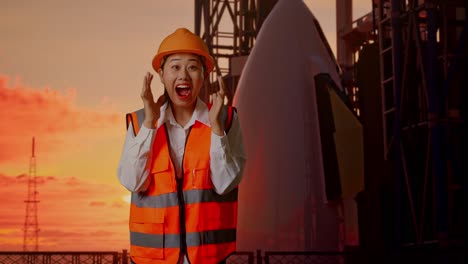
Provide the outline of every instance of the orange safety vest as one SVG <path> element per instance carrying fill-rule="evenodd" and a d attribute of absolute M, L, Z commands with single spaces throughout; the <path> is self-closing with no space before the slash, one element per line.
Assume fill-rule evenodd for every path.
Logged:
<path fill-rule="evenodd" d="M 189 131 L 186 143 L 182 166 L 183 176 L 180 180 L 176 177 L 174 165 L 169 154 L 169 140 L 165 124 L 159 127 L 152 146 L 153 159 L 150 171 L 150 185 L 146 191 L 139 193 L 132 193 L 130 211 L 130 254 L 134 262 L 139 264 L 160 263 L 177 263 L 180 253 L 185 253 L 192 264 L 200 263 L 215 264 L 220 262 L 236 251 L 237 204 L 238 187 L 224 195 L 219 195 L 214 191 L 210 176 L 210 156 L 211 128 L 197 121 Z M 144 118 L 144 113 L 140 110 L 127 115 L 127 126 L 131 121 L 136 135 Z M 226 107 L 224 111 L 226 131 L 230 128 L 234 108 Z"/>

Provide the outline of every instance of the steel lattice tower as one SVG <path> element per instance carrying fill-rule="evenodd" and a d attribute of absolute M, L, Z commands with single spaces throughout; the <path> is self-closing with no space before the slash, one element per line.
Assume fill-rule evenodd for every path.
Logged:
<path fill-rule="evenodd" d="M 24 234 L 23 251 L 38 251 L 38 236 L 39 232 L 38 217 L 38 209 L 37 205 L 40 201 L 37 198 L 37 183 L 36 168 L 35 145 L 35 139 L 33 136 L 32 143 L 32 154 L 30 160 L 29 172 L 28 179 L 28 194 L 27 198 L 24 202 L 26 203 L 26 211 L 24 225 Z"/>
<path fill-rule="evenodd" d="M 205 101 L 208 101 L 208 97 L 213 91 L 218 90 L 217 83 L 217 76 L 222 76 L 224 80 L 228 102 L 230 104 L 234 95 L 236 86 L 240 76 L 241 69 L 254 44 L 258 32 L 263 22 L 278 0 L 195 0 L 195 33 L 201 37 L 206 43 L 211 53 L 215 60 L 215 69 L 206 82 L 212 82 L 212 85 L 207 85 L 200 91 L 200 98 Z"/>

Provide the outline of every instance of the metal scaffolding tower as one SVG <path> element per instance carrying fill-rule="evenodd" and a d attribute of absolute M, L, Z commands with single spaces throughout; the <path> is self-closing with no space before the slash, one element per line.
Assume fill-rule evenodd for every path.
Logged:
<path fill-rule="evenodd" d="M 373 32 L 359 29 L 360 20 L 353 22 L 358 25 L 343 36 L 357 51 L 359 60 L 354 63 L 364 130 L 365 148 L 365 191 L 359 195 L 361 228 L 360 236 L 365 247 L 391 247 L 435 245 L 444 246 L 460 245 L 468 241 L 468 229 L 466 225 L 468 214 L 467 198 L 468 170 L 468 128 L 467 124 L 468 108 L 467 74 L 468 70 L 468 2 L 463 0 L 371 0 Z"/>
<path fill-rule="evenodd" d="M 24 230 L 23 251 L 38 251 L 38 237 L 39 233 L 38 216 L 38 208 L 37 206 L 40 201 L 37 198 L 37 183 L 36 168 L 35 145 L 35 139 L 33 136 L 32 143 L 32 154 L 30 158 L 30 162 L 28 180 L 28 193 L 27 200 L 23 201 L 26 203 L 26 211 L 24 225 Z"/>
<path fill-rule="evenodd" d="M 463 175 L 464 167 L 461 154 L 467 149 L 462 149 L 463 135 L 463 126 L 466 122 L 466 117 L 462 113 L 463 103 L 466 103 L 466 79 L 468 51 L 466 47 L 468 3 L 463 0 L 438 1 L 434 0 L 373 0 L 378 35 L 380 72 L 380 85 L 382 100 L 383 142 L 385 159 L 391 160 L 393 167 L 392 191 L 393 211 L 393 231 L 392 244 L 397 247 L 435 243 L 441 245 L 457 244 L 461 242 L 464 229 L 463 211 L 466 206 L 463 202 Z"/>
<path fill-rule="evenodd" d="M 337 59 L 342 71 L 342 84 L 347 93 L 353 110 L 357 116 L 360 116 L 359 88 L 356 84 L 356 77 L 355 66 L 359 58 L 359 53 L 363 45 L 367 45 L 375 42 L 375 33 L 373 30 L 373 21 L 372 12 L 364 15 L 352 21 L 352 0 L 336 0 L 337 46 Z"/>
<path fill-rule="evenodd" d="M 277 0 L 195 0 L 195 33 L 201 37 L 207 44 L 210 51 L 215 60 L 215 68 L 208 81 L 214 85 L 207 83 L 200 93 L 201 100 L 208 101 L 209 94 L 218 89 L 217 84 L 217 75 L 222 76 L 224 80 L 229 104 L 232 100 L 242 67 L 254 44 L 255 38 L 261 25 L 266 17 L 273 7 Z"/>

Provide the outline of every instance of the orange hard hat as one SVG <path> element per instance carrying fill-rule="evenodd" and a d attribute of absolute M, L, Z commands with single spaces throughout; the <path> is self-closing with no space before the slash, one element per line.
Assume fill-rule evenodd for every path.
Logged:
<path fill-rule="evenodd" d="M 214 60 L 210 55 L 207 47 L 203 40 L 198 36 L 194 34 L 186 28 L 179 28 L 173 33 L 168 36 L 162 41 L 160 45 L 157 53 L 153 59 L 152 64 L 153 68 L 157 71 L 161 68 L 161 64 L 165 56 L 172 54 L 179 53 L 190 53 L 199 55 L 205 58 L 206 74 L 212 72 L 214 65 Z"/>

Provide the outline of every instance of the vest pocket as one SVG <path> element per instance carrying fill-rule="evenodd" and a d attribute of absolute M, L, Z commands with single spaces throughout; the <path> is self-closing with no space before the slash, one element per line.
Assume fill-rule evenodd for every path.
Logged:
<path fill-rule="evenodd" d="M 167 159 L 160 159 L 156 158 L 156 159 L 153 163 L 151 170 L 152 173 L 157 173 L 167 171 L 169 170 L 169 162 L 171 162 Z"/>
<path fill-rule="evenodd" d="M 156 194 L 161 194 L 168 193 L 176 191 L 176 182 L 174 176 L 171 172 L 170 167 L 170 161 L 166 159 L 160 160 L 156 159 L 151 170 L 152 176 L 153 174 L 153 179 L 152 184 L 154 188 Z"/>
<path fill-rule="evenodd" d="M 131 213 L 146 215 L 142 217 L 140 216 L 137 221 L 130 221 L 131 256 L 157 259 L 165 259 L 165 236 L 164 219 L 165 211 L 160 209 L 143 208 L 140 212 L 135 211 Z"/>
<path fill-rule="evenodd" d="M 192 189 L 205 189 L 212 188 L 213 186 L 209 173 L 209 168 L 198 168 L 196 169 L 192 169 L 191 174 Z"/>

